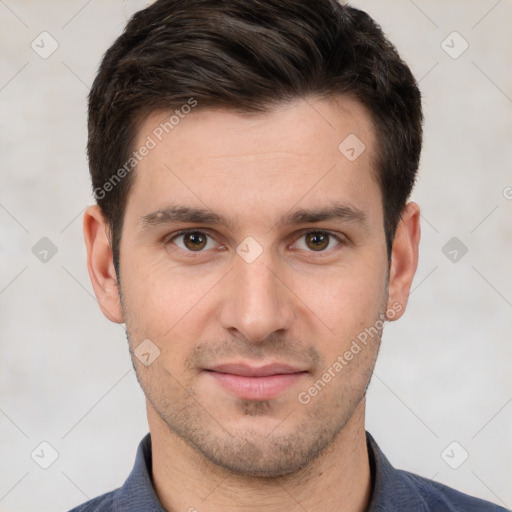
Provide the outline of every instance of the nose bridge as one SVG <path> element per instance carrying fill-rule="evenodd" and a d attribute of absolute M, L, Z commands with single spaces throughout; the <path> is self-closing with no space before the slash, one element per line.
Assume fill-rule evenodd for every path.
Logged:
<path fill-rule="evenodd" d="M 235 262 L 235 267 L 231 273 L 229 291 L 225 296 L 221 318 L 224 328 L 239 331 L 247 340 L 256 342 L 265 339 L 276 331 L 289 329 L 293 314 L 289 302 L 289 296 L 286 292 L 286 287 L 276 275 L 278 272 L 276 263 L 270 250 L 257 249 L 259 254 L 255 255 L 256 246 L 240 244 Z M 243 249 L 249 249 L 244 254 Z"/>

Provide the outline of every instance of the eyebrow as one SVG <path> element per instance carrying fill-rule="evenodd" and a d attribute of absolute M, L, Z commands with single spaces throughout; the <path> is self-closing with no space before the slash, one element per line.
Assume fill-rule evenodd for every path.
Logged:
<path fill-rule="evenodd" d="M 183 222 L 210 225 L 222 225 L 232 230 L 239 224 L 232 218 L 228 218 L 208 209 L 182 205 L 173 205 L 145 215 L 140 218 L 139 223 L 141 231 L 153 226 Z M 272 226 L 295 225 L 307 223 L 315 223 L 324 221 L 335 220 L 343 222 L 356 222 L 360 224 L 366 224 L 367 217 L 363 211 L 347 203 L 336 203 L 327 206 L 308 209 L 300 209 L 286 213 Z"/>

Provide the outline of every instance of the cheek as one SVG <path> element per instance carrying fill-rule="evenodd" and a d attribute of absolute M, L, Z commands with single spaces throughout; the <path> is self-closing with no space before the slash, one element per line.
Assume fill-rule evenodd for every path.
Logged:
<path fill-rule="evenodd" d="M 186 269 L 182 267 L 179 269 L 143 258 L 134 258 L 125 265 L 125 278 L 122 278 L 122 287 L 128 327 L 132 333 L 137 332 L 138 337 L 154 339 L 157 344 L 162 345 L 162 350 L 167 349 L 167 340 L 179 337 L 181 342 L 175 347 L 178 348 L 187 342 L 181 338 L 193 337 L 201 328 L 201 318 L 205 319 L 209 315 L 205 309 L 208 304 L 207 295 L 214 291 L 221 275 L 217 272 L 201 271 L 199 267 Z"/>
<path fill-rule="evenodd" d="M 208 292 L 218 280 L 208 277 L 194 279 L 182 273 L 159 272 L 155 269 L 146 268 L 143 272 L 133 272 L 135 278 L 130 281 L 124 280 L 123 289 L 126 310 L 125 319 L 132 349 L 135 353 L 139 344 L 148 339 L 158 347 L 158 356 L 150 366 L 146 366 L 134 358 L 134 362 L 138 368 L 137 374 L 144 390 L 157 401 L 166 395 L 178 396 L 182 393 L 189 375 L 186 368 L 187 357 L 204 334 L 206 322 L 212 317 L 211 304 L 205 299 Z"/>
<path fill-rule="evenodd" d="M 321 318 L 334 332 L 337 337 L 347 334 L 353 334 L 374 322 L 376 317 L 385 307 L 387 297 L 385 273 L 385 263 L 366 260 L 366 264 L 362 264 L 363 259 L 360 263 L 342 268 L 334 269 L 327 274 L 304 278 L 304 276 L 295 276 L 295 286 L 301 289 L 301 296 L 308 297 L 306 301 L 311 310 Z"/>

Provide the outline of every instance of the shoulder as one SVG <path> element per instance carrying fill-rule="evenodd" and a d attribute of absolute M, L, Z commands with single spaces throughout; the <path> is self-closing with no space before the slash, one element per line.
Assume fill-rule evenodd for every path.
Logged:
<path fill-rule="evenodd" d="M 415 491 L 420 498 L 424 501 L 427 506 L 427 510 L 435 512 L 506 512 L 507 509 L 498 505 L 466 494 L 440 483 L 403 470 L 398 470 L 402 477 Z"/>
<path fill-rule="evenodd" d="M 114 511 L 114 501 L 118 490 L 114 490 L 90 500 L 76 507 L 68 512 L 109 512 Z"/>
<path fill-rule="evenodd" d="M 150 434 L 147 434 L 139 444 L 133 468 L 130 474 L 122 486 L 88 501 L 72 509 L 68 512 L 117 512 L 122 511 L 143 512 L 165 512 L 160 503 L 152 485 L 151 470 L 152 465 L 151 458 L 151 443 Z"/>
<path fill-rule="evenodd" d="M 369 511 L 374 512 L 402 511 L 413 512 L 507 512 L 507 509 L 487 501 L 466 494 L 438 482 L 418 475 L 414 473 L 394 468 L 385 456 L 371 435 L 367 432 L 367 445 L 373 484 L 371 501 Z"/>

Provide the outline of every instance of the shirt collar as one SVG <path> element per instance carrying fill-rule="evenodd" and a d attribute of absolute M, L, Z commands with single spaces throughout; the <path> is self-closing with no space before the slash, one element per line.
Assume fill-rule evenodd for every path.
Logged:
<path fill-rule="evenodd" d="M 403 472 L 394 468 L 384 455 L 371 435 L 366 431 L 366 437 L 372 482 L 370 503 L 367 512 L 387 512 L 395 510 L 402 510 L 404 505 L 409 512 L 423 512 L 428 510 L 425 503 L 417 494 L 412 483 L 403 476 Z M 152 478 L 152 458 L 150 433 L 148 433 L 139 444 L 133 469 L 114 501 L 114 510 L 128 512 L 165 512 L 154 490 Z"/>
<path fill-rule="evenodd" d="M 165 512 L 157 496 L 153 486 L 152 473 L 152 461 L 151 440 L 149 432 L 142 440 L 138 447 L 134 466 L 129 476 L 122 487 L 118 496 L 114 503 L 114 508 L 115 512 Z"/>
<path fill-rule="evenodd" d="M 409 512 L 424 512 L 429 510 L 425 502 L 417 493 L 414 485 L 409 479 L 405 478 L 403 471 L 395 469 L 388 460 L 380 449 L 372 436 L 366 431 L 366 436 L 372 482 L 372 491 L 370 501 L 367 512 L 389 512 L 397 510 L 406 510 Z"/>

